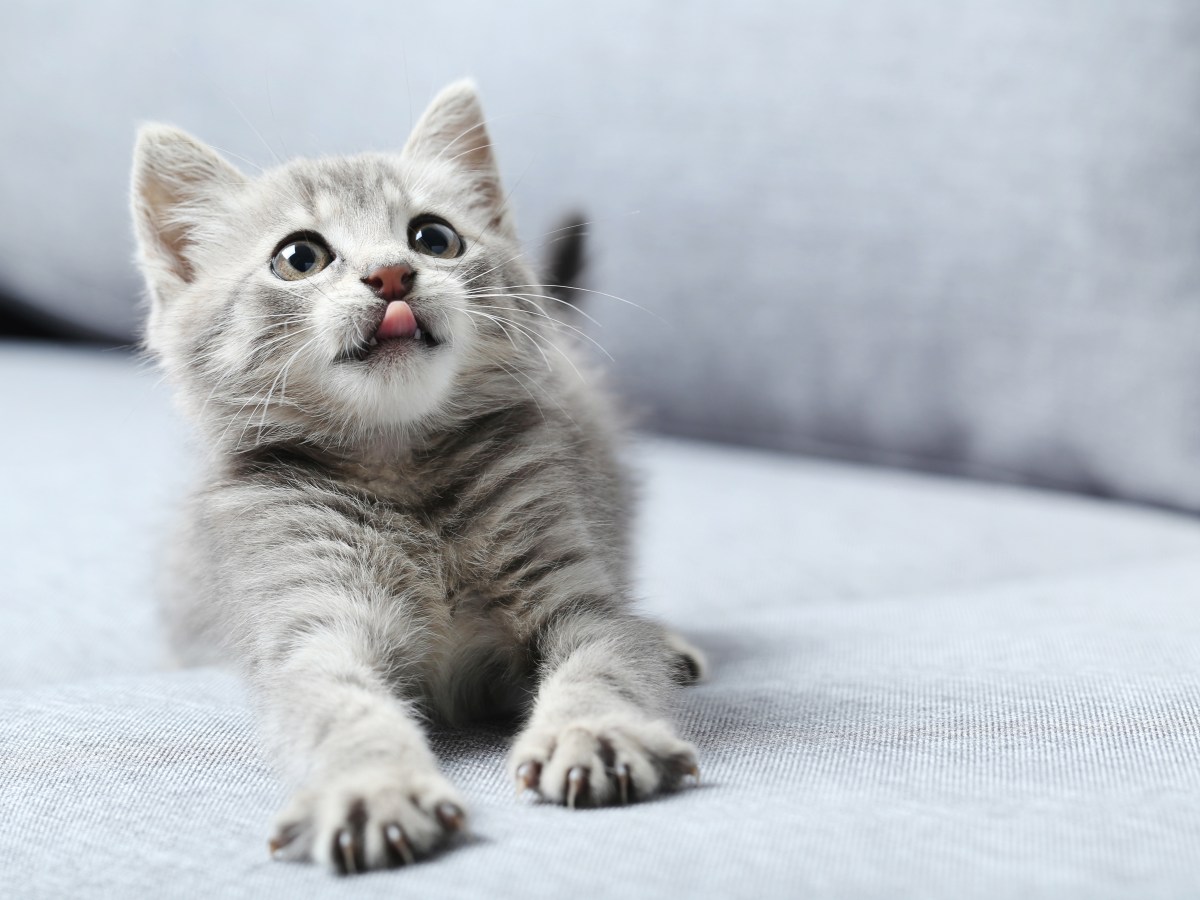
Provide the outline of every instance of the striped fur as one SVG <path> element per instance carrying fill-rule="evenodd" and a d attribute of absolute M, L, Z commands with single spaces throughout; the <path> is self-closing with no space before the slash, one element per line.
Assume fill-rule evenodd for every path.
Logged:
<path fill-rule="evenodd" d="M 694 750 L 674 734 L 666 718 L 680 667 L 699 673 L 699 655 L 630 609 L 628 577 L 629 487 L 618 459 L 618 418 L 571 346 L 574 333 L 521 258 L 474 89 L 460 82 L 439 95 L 400 154 L 292 162 L 249 179 L 202 143 L 174 129 L 150 125 L 139 135 L 132 202 L 151 305 L 146 344 L 164 367 L 209 448 L 206 478 L 191 500 L 169 571 L 168 621 L 175 646 L 185 661 L 233 660 L 244 672 L 258 705 L 264 740 L 297 789 L 271 840 L 279 856 L 314 859 L 345 873 L 409 862 L 434 850 L 465 823 L 465 801 L 439 772 L 421 731 L 426 717 L 455 722 L 514 715 L 528 717 L 510 758 L 510 777 L 550 800 L 571 805 L 628 801 L 675 787 L 695 766 Z M 416 270 L 410 306 L 438 343 L 389 357 L 359 353 L 380 315 L 380 301 L 362 281 L 377 267 L 401 263 Z M 268 267 L 279 241 L 293 232 L 319 232 L 335 252 L 335 262 L 312 278 L 284 283 Z M 467 251 L 457 260 L 421 256 L 408 244 L 407 223 L 424 212 L 439 215 L 465 236 Z"/>

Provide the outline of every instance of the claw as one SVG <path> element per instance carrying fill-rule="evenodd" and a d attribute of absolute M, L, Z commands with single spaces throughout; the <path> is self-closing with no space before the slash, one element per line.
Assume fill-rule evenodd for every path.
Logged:
<path fill-rule="evenodd" d="M 693 778 L 696 786 L 699 786 L 700 782 L 700 771 L 697 764 L 693 763 L 689 769 L 685 770 L 684 774 L 689 775 Z"/>
<path fill-rule="evenodd" d="M 540 778 L 541 767 L 540 763 L 533 761 L 523 763 L 519 766 L 516 772 L 517 780 L 517 790 L 518 794 L 525 790 L 531 789 L 537 790 Z"/>
<path fill-rule="evenodd" d="M 410 846 L 407 841 L 403 831 L 398 824 L 390 823 L 384 827 L 384 835 L 388 845 L 392 848 L 405 865 L 413 865 L 415 857 Z"/>
<path fill-rule="evenodd" d="M 281 827 L 269 840 L 268 844 L 269 852 L 272 857 L 278 856 L 280 852 L 294 842 L 300 833 L 302 828 L 295 823 Z"/>
<path fill-rule="evenodd" d="M 336 833 L 334 852 L 339 865 L 339 869 L 345 874 L 355 874 L 358 870 L 355 842 L 352 833 L 347 829 L 341 829 Z"/>
<path fill-rule="evenodd" d="M 461 809 L 453 803 L 444 802 L 437 805 L 435 812 L 440 822 L 447 831 L 457 831 L 461 829 L 465 821 L 465 815 Z"/>
<path fill-rule="evenodd" d="M 616 777 L 619 793 L 620 802 L 624 805 L 629 803 L 629 792 L 631 777 L 629 766 L 623 763 L 616 768 Z"/>
<path fill-rule="evenodd" d="M 576 806 L 577 798 L 582 794 L 586 793 L 588 785 L 587 769 L 577 766 L 569 770 L 567 776 L 567 806 L 573 810 Z"/>

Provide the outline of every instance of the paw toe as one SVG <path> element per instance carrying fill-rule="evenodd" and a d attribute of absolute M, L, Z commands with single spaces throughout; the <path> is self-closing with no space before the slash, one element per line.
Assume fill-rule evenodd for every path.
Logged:
<path fill-rule="evenodd" d="M 311 859 L 343 875 L 410 864 L 437 851 L 466 826 L 466 818 L 460 798 L 440 776 L 425 779 L 419 784 L 401 774 L 352 778 L 301 794 L 282 817 L 270 845 L 277 859 Z"/>
<path fill-rule="evenodd" d="M 518 790 L 535 789 L 546 800 L 574 808 L 610 804 L 625 804 L 679 787 L 685 775 L 696 770 L 695 752 L 689 744 L 677 738 L 666 723 L 650 721 L 625 722 L 601 721 L 592 723 L 576 723 L 550 735 L 524 735 L 514 750 L 514 776 Z"/>

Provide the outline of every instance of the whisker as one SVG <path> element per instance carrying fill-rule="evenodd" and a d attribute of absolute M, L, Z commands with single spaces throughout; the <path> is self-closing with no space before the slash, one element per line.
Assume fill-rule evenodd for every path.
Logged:
<path fill-rule="evenodd" d="M 505 311 L 526 314 L 534 314 L 547 320 L 555 330 L 568 329 L 593 345 L 611 361 L 615 363 L 616 361 L 601 344 L 581 329 L 559 320 L 540 310 L 535 309 L 531 310 L 515 307 L 498 306 L 475 304 L 472 308 L 479 309 L 487 309 L 497 311 Z"/>
<path fill-rule="evenodd" d="M 507 324 L 512 326 L 522 333 L 528 336 L 529 332 L 523 329 L 515 323 L 509 320 L 503 320 L 492 315 L 475 310 L 467 309 L 466 312 L 471 315 L 479 315 L 496 323 L 509 337 L 510 343 L 512 343 L 514 350 L 519 350 L 504 324 Z M 538 351 L 546 365 L 548 370 L 551 368 L 549 360 L 545 355 L 540 346 L 531 337 L 531 342 Z"/>
<path fill-rule="evenodd" d="M 508 324 L 524 332 L 532 341 L 546 363 L 548 369 L 552 369 L 548 359 L 537 340 L 537 336 L 532 331 L 509 319 L 502 319 Z M 587 379 L 581 373 L 567 354 L 555 342 L 547 341 L 547 345 L 561 356 L 576 374 L 580 381 L 586 383 Z M 500 319 L 485 313 L 475 313 L 491 319 L 500 325 Z M 474 313 L 473 309 L 468 311 Z"/>
<path fill-rule="evenodd" d="M 516 293 L 496 294 L 473 291 L 466 291 L 465 294 L 470 297 L 495 297 L 500 296 L 524 299 L 543 300 L 550 300 L 566 306 L 598 327 L 603 328 L 602 324 L 578 306 L 568 301 L 546 294 L 520 294 Z M 559 318 L 554 320 L 562 322 Z"/>
<path fill-rule="evenodd" d="M 536 288 L 550 288 L 576 291 L 613 299 L 637 309 L 650 315 L 666 325 L 671 324 L 653 311 L 635 302 L 619 296 L 601 291 L 572 285 L 550 284 L 533 285 L 527 284 L 515 284 L 508 287 L 519 288 L 523 287 Z"/>
<path fill-rule="evenodd" d="M 260 404 L 264 406 L 263 413 L 264 419 L 259 431 L 265 426 L 265 417 L 273 390 L 275 382 L 273 382 L 270 391 L 265 400 L 255 396 L 246 401 L 231 418 L 231 426 L 237 417 L 253 401 L 254 406 L 235 444 L 236 449 L 241 449 L 243 439 L 247 430 L 253 422 L 254 415 Z M 285 373 L 299 355 L 306 349 L 323 336 L 318 334 L 298 348 L 286 362 L 280 373 L 276 375 L 276 380 Z M 221 435 L 222 441 L 230 426 L 228 425 Z"/>

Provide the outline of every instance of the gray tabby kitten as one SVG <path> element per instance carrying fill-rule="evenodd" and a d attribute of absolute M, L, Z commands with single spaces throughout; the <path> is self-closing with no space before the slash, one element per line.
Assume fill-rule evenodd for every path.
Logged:
<path fill-rule="evenodd" d="M 133 172 L 133 205 L 141 264 L 151 299 L 146 345 L 162 364 L 211 450 L 209 471 L 191 503 L 170 576 L 169 623 L 184 660 L 234 659 L 250 683 L 269 750 L 298 786 L 270 841 L 275 854 L 353 872 L 411 862 L 435 849 L 465 824 L 464 800 L 440 772 L 421 729 L 424 715 L 455 722 L 528 713 L 507 763 L 514 783 L 567 806 L 632 802 L 675 787 L 696 770 L 696 755 L 666 720 L 674 685 L 703 666 L 695 649 L 630 611 L 627 539 L 629 490 L 615 451 L 618 428 L 607 399 L 578 376 L 554 296 L 541 288 L 521 256 L 474 86 L 460 81 L 437 96 L 400 153 L 292 162 L 249 179 L 208 147 L 176 129 L 151 124 L 139 133 Z"/>

